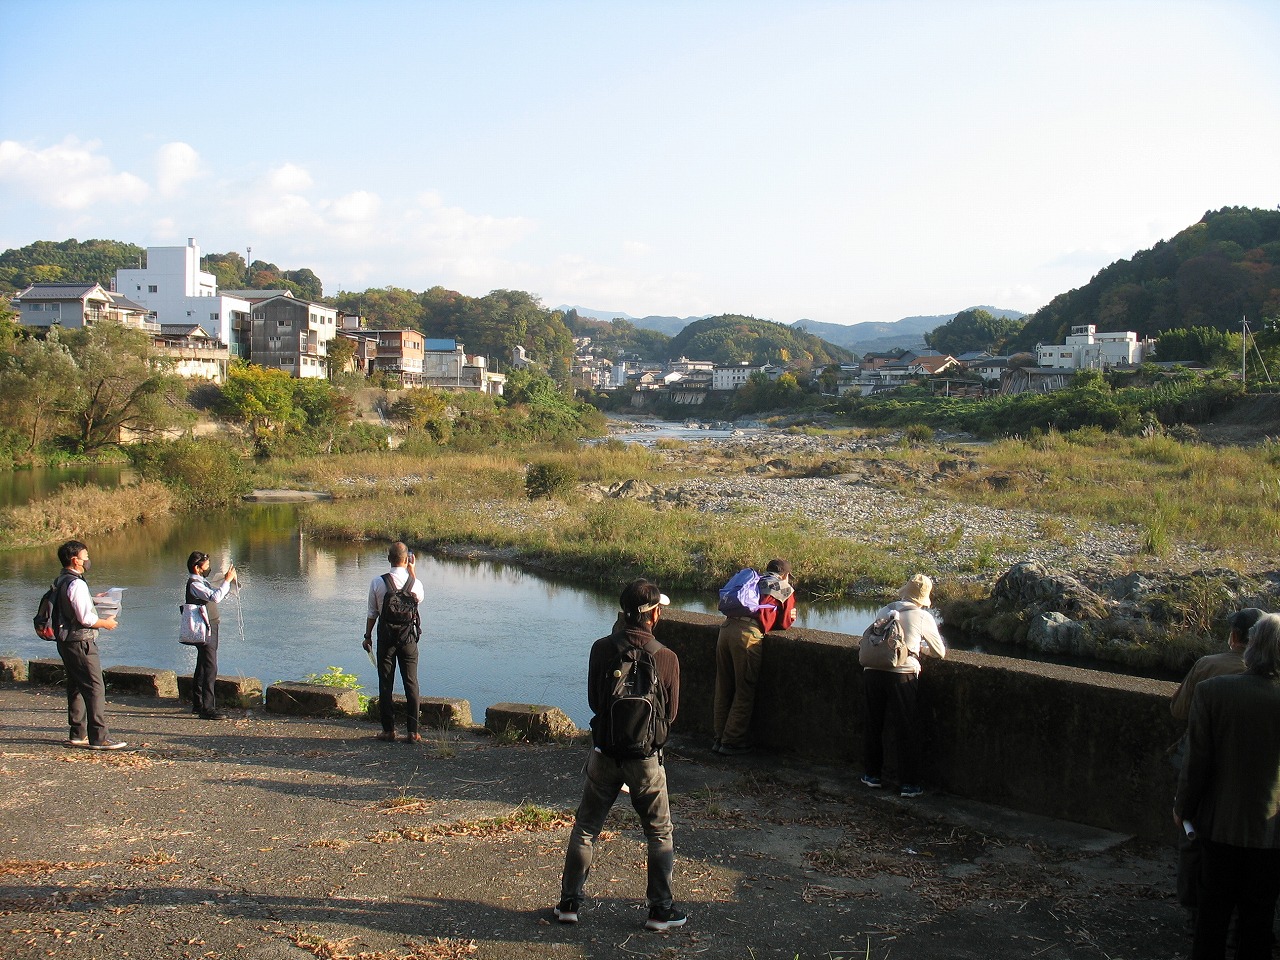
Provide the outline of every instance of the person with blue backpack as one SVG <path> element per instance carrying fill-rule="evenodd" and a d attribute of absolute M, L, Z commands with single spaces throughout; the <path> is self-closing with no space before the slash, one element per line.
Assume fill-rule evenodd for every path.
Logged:
<path fill-rule="evenodd" d="M 739 572 L 721 589 L 719 609 L 727 615 L 717 639 L 713 728 L 714 732 L 713 751 L 726 756 L 738 756 L 752 751 L 749 735 L 758 679 L 763 656 L 763 635 L 773 629 L 790 629 L 796 618 L 794 590 L 790 583 L 791 565 L 786 559 L 772 559 L 763 576 L 748 568 Z"/>
<path fill-rule="evenodd" d="M 672 887 L 674 860 L 673 830 L 662 749 L 679 706 L 680 664 L 676 653 L 655 640 L 653 630 L 669 600 L 654 583 L 641 578 L 626 585 L 620 597 L 621 614 L 611 634 L 595 641 L 590 651 L 587 676 L 593 746 L 586 760 L 586 782 L 567 846 L 559 901 L 552 913 L 561 924 L 577 924 L 594 855 L 594 844 L 617 797 L 626 788 L 647 840 L 647 929 L 662 932 L 684 925 L 688 917 L 674 906 Z"/>

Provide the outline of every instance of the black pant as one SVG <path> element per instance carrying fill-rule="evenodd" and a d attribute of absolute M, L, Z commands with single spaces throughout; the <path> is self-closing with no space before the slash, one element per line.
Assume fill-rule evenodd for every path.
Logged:
<path fill-rule="evenodd" d="M 379 705 L 380 719 L 384 732 L 393 732 L 395 727 L 393 693 L 396 668 L 398 663 L 403 687 L 407 702 L 407 729 L 410 735 L 418 732 L 420 704 L 417 673 L 418 655 L 418 642 L 410 641 L 400 644 L 389 642 L 379 636 L 377 644 L 377 659 L 379 683 Z"/>
<path fill-rule="evenodd" d="M 83 740 L 87 737 L 92 745 L 109 741 L 109 733 L 105 718 L 105 691 L 96 641 L 61 641 L 56 644 L 67 674 L 66 685 L 68 705 L 68 719 L 71 739 Z"/>
<path fill-rule="evenodd" d="M 205 644 L 196 646 L 197 659 L 193 676 L 192 695 L 193 711 L 200 714 L 216 713 L 217 709 L 216 687 L 219 623 L 215 621 L 210 623 L 209 639 Z"/>
<path fill-rule="evenodd" d="M 1238 911 L 1236 960 L 1268 960 L 1271 956 L 1271 937 L 1273 916 L 1280 893 L 1280 850 L 1238 847 L 1202 839 L 1202 861 L 1199 890 L 1199 902 L 1192 954 L 1193 960 L 1222 960 L 1225 956 L 1228 929 L 1233 908 Z"/>
<path fill-rule="evenodd" d="M 918 692 L 918 677 L 913 674 L 895 673 L 883 670 L 868 669 L 863 671 L 866 708 L 866 719 L 864 731 L 864 761 L 866 773 L 875 777 L 881 777 L 884 763 L 884 741 L 887 720 L 897 742 L 897 771 L 901 784 L 919 785 L 919 742 L 917 712 Z"/>

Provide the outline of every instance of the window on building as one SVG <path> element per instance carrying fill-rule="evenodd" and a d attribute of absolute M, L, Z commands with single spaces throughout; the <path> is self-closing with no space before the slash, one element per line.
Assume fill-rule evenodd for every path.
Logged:
<path fill-rule="evenodd" d="M 219 321 L 220 317 L 219 313 L 210 313 L 210 321 Z"/>
<path fill-rule="evenodd" d="M 158 285 L 148 285 L 148 293 L 158 293 Z"/>
<path fill-rule="evenodd" d="M 295 365 L 295 356 L 284 356 L 281 360 L 282 365 L 291 366 Z"/>

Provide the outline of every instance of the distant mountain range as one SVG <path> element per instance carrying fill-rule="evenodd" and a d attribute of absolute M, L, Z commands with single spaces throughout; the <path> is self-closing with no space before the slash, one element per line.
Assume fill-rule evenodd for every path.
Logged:
<path fill-rule="evenodd" d="M 634 324 L 638 328 L 652 330 L 674 337 L 689 324 L 697 320 L 704 319 L 709 315 L 680 318 L 667 316 L 649 316 L 638 318 L 621 311 L 600 310 L 578 306 L 561 305 L 553 309 L 566 312 L 573 310 L 582 317 L 605 321 L 624 319 Z"/>
<path fill-rule="evenodd" d="M 814 335 L 832 344 L 849 350 L 859 356 L 866 353 L 887 351 L 895 348 L 916 349 L 925 347 L 924 334 L 947 323 L 961 311 L 947 315 L 907 317 L 895 322 L 865 322 L 847 325 L 801 319 L 790 325 L 793 329 Z M 689 324 L 706 317 L 696 316 L 683 318 L 661 316 L 635 317 L 620 311 L 608 311 L 582 307 L 562 305 L 554 309 L 565 311 L 575 310 L 579 316 L 608 321 L 620 318 L 628 320 L 638 328 L 654 330 L 674 337 Z M 983 309 L 995 316 L 1018 319 L 1027 315 L 1017 311 L 987 306 L 980 306 L 965 309 Z"/>

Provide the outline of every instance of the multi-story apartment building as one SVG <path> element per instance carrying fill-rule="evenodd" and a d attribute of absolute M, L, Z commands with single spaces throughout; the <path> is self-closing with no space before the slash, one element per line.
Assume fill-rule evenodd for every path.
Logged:
<path fill-rule="evenodd" d="M 252 363 L 280 369 L 298 378 L 321 378 L 327 376 L 327 346 L 338 330 L 338 312 L 333 308 L 282 294 L 253 303 L 249 346 Z"/>
<path fill-rule="evenodd" d="M 185 247 L 148 247 L 145 268 L 116 270 L 115 291 L 135 301 L 155 313 L 159 324 L 178 325 L 198 322 L 216 340 L 228 345 L 231 356 L 246 357 L 250 318 L 250 303 L 242 298 L 218 293 L 216 277 L 200 268 L 200 249 L 192 237 Z"/>

